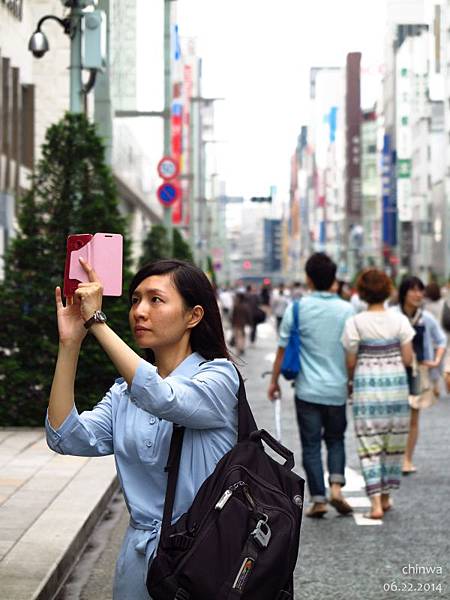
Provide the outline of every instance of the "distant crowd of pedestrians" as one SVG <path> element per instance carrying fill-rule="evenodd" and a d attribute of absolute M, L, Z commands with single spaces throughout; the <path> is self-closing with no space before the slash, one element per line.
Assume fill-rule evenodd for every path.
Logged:
<path fill-rule="evenodd" d="M 347 403 L 351 409 L 361 469 L 371 507 L 365 518 L 380 519 L 393 507 L 391 493 L 400 486 L 401 477 L 416 472 L 413 457 L 418 437 L 420 410 L 434 404 L 439 398 L 441 378 L 450 393 L 450 296 L 434 282 L 426 286 L 417 276 L 404 277 L 397 290 L 389 277 L 379 269 L 369 268 L 360 273 L 353 288 L 346 282 L 336 280 L 336 264 L 325 253 L 316 253 L 305 263 L 306 286 L 297 281 L 288 287 L 282 283 L 273 290 L 263 285 L 258 293 L 254 287 L 221 290 L 219 298 L 223 313 L 228 317 L 232 328 L 231 342 L 240 356 L 244 353 L 247 339 L 252 344 L 256 339 L 257 322 L 254 313 L 258 309 L 272 315 L 278 335 L 278 346 L 267 396 L 273 401 L 281 395 L 279 381 L 284 354 L 293 326 L 293 300 L 299 300 L 300 371 L 295 380 L 295 403 L 302 450 L 302 458 L 312 504 L 306 514 L 313 518 L 323 517 L 331 504 L 340 514 L 350 514 L 353 510 L 342 494 L 345 483 L 345 433 L 347 425 Z M 328 495 L 326 491 L 321 453 L 322 440 L 327 448 Z"/>

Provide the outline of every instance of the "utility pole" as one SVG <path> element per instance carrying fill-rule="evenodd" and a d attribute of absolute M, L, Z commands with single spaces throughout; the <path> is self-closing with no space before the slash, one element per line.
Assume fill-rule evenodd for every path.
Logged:
<path fill-rule="evenodd" d="M 164 0 L 164 156 L 171 156 L 171 117 L 172 95 L 172 82 L 171 63 L 172 59 L 171 28 L 171 5 L 174 0 Z M 166 228 L 169 241 L 171 246 L 173 245 L 172 210 L 172 206 L 164 206 L 163 211 L 163 221 Z"/>
<path fill-rule="evenodd" d="M 99 0 L 99 9 L 104 11 L 106 16 L 106 46 L 107 64 L 104 72 L 98 77 L 95 92 L 94 120 L 97 125 L 98 131 L 104 141 L 105 147 L 105 161 L 110 167 L 112 163 L 113 123 L 110 83 L 111 40 L 110 42 L 111 11 L 110 0 Z"/>
<path fill-rule="evenodd" d="M 71 25 L 70 64 L 70 112 L 75 113 L 80 113 L 84 112 L 84 98 L 82 78 L 82 66 L 81 62 L 82 44 L 82 38 L 81 23 L 83 16 L 83 11 L 78 0 L 71 3 L 71 10 L 69 18 Z"/>

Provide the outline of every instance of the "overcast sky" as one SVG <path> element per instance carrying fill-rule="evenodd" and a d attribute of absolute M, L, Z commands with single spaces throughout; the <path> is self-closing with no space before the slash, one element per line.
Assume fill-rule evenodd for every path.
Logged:
<path fill-rule="evenodd" d="M 383 61 L 385 20 L 385 0 L 179 0 L 175 3 L 180 33 L 183 37 L 196 37 L 199 55 L 203 58 L 203 95 L 210 97 L 224 97 L 225 101 L 216 103 L 216 138 L 226 143 L 214 145 L 221 178 L 226 181 L 228 195 L 267 195 L 272 185 L 277 186 L 281 197 L 286 197 L 289 184 L 289 163 L 301 125 L 307 122 L 309 107 L 309 69 L 313 66 L 344 66 L 347 52 L 362 51 L 365 71 L 377 72 Z M 374 82 L 364 90 L 363 102 L 370 105 L 377 99 Z M 150 3 L 163 5 L 163 0 L 140 0 L 140 14 L 144 17 Z"/>

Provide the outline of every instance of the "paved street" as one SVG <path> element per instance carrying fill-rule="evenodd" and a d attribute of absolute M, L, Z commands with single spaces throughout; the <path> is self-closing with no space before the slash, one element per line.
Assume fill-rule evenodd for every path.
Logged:
<path fill-rule="evenodd" d="M 450 523 L 448 499 L 450 494 L 448 429 L 450 421 L 450 398 L 444 398 L 434 408 L 423 412 L 416 458 L 418 473 L 403 479 L 402 486 L 394 498 L 396 508 L 380 523 L 361 518 L 368 505 L 363 489 L 356 452 L 351 419 L 349 423 L 347 441 L 348 485 L 344 491 L 355 509 L 355 516 L 341 517 L 332 508 L 322 521 L 303 518 L 300 555 L 296 572 L 296 600 L 373 600 L 381 598 L 407 598 L 434 599 L 450 597 L 449 533 Z M 81 564 L 58 600 L 109 600 L 115 559 L 127 521 L 127 515 L 119 497 L 110 506 L 107 520 L 100 523 Z M 276 341 L 272 323 L 260 325 L 257 343 L 247 350 L 242 371 L 247 380 L 247 393 L 259 425 L 275 433 L 273 407 L 266 399 L 267 377 L 262 379 L 262 373 L 270 369 Z M 283 381 L 282 428 L 283 443 L 295 451 L 297 471 L 302 475 L 301 456 L 290 385 Z"/>

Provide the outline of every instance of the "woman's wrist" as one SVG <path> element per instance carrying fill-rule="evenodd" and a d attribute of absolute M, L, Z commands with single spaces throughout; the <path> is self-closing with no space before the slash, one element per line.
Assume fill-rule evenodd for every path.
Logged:
<path fill-rule="evenodd" d="M 78 341 L 79 340 L 67 340 L 65 341 L 59 340 L 59 350 L 60 352 L 69 353 L 79 353 L 81 348 L 82 342 L 82 340 Z"/>

